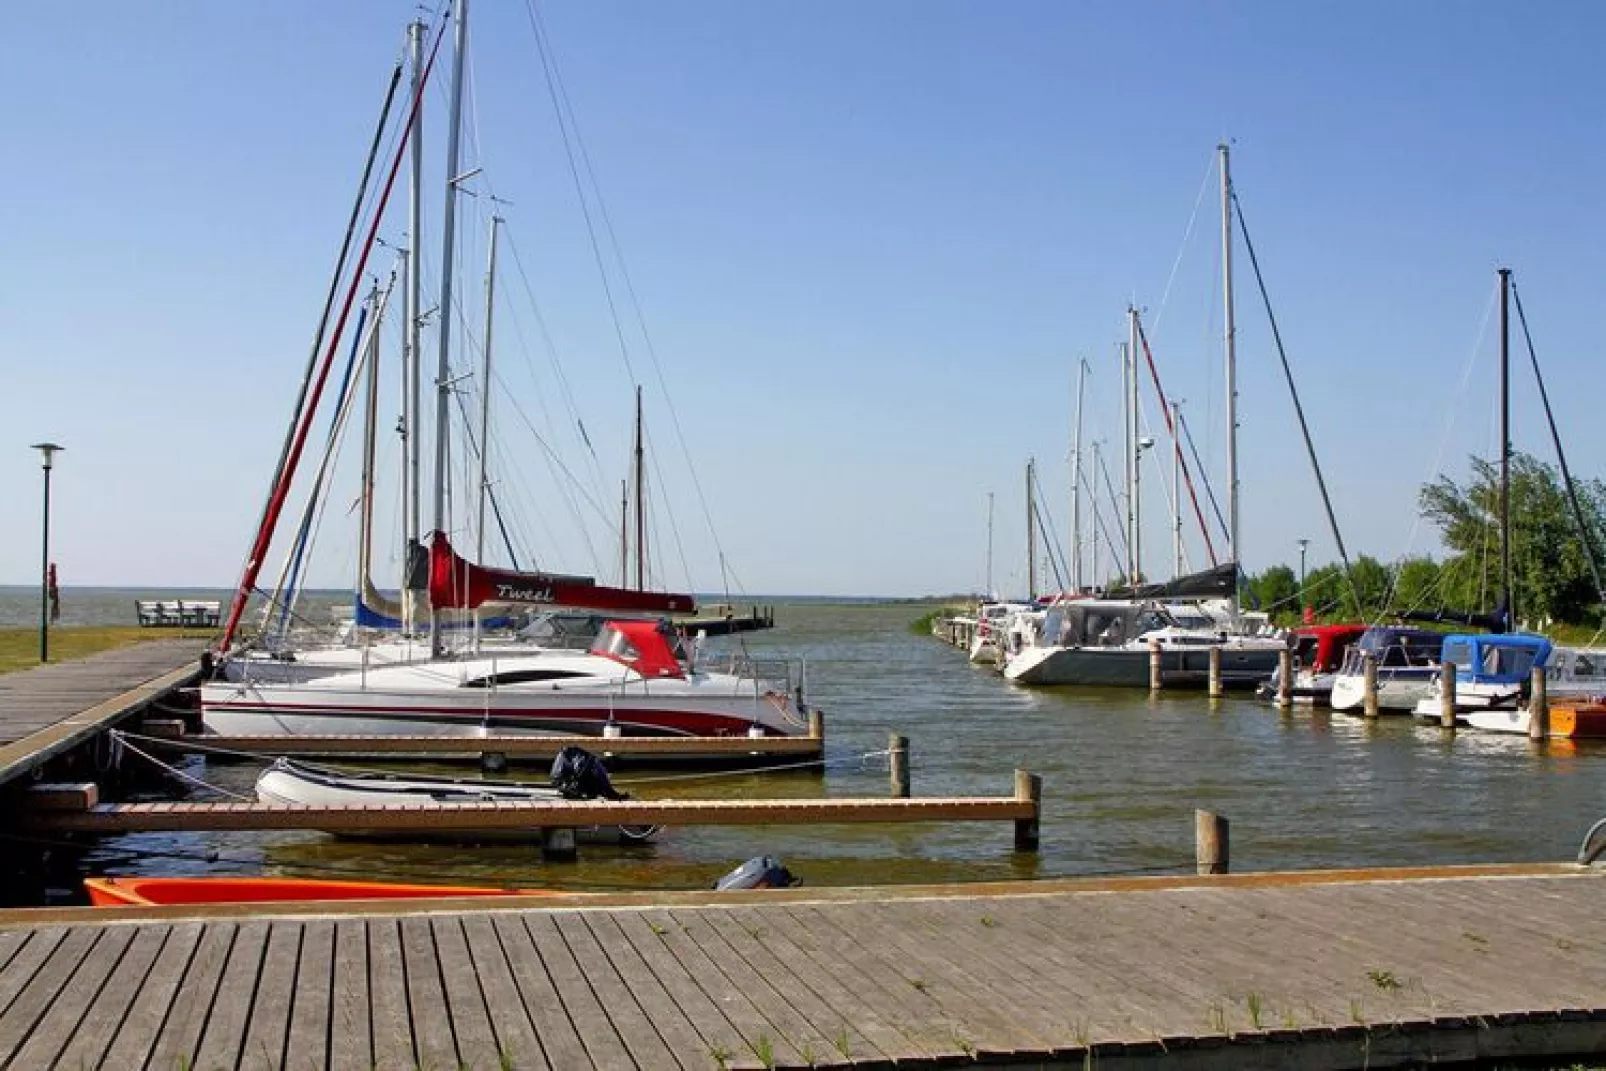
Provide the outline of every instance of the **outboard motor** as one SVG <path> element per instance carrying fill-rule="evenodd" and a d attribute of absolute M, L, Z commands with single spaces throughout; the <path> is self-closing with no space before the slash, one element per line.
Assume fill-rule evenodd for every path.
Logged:
<path fill-rule="evenodd" d="M 714 887 L 716 891 L 780 888 L 787 888 L 801 884 L 801 879 L 797 878 L 779 861 L 767 855 L 752 858 L 717 881 Z"/>
<path fill-rule="evenodd" d="M 570 745 L 563 748 L 556 756 L 551 770 L 550 781 L 565 799 L 584 800 L 600 798 L 612 801 L 624 800 L 628 797 L 613 788 L 608 772 L 601 760 L 591 753 L 577 746 Z"/>

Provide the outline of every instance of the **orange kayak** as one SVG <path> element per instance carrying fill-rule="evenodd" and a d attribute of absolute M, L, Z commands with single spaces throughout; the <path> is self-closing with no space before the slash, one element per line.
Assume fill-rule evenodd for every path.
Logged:
<path fill-rule="evenodd" d="M 525 895 L 541 895 L 541 890 L 514 890 L 493 888 L 265 877 L 126 877 L 118 878 L 88 878 L 83 881 L 93 905 L 102 907 L 356 900 Z"/>

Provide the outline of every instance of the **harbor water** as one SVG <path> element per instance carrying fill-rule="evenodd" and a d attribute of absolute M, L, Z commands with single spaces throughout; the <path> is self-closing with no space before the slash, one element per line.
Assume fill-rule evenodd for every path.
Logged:
<path fill-rule="evenodd" d="M 85 872 L 128 874 L 257 873 L 580 889 L 701 888 L 754 854 L 775 855 L 811 885 L 935 882 L 1192 871 L 1193 809 L 1206 808 L 1230 818 L 1233 871 L 1570 859 L 1589 824 L 1606 813 L 1606 748 L 1462 731 L 1452 734 L 1396 716 L 1374 722 L 1299 707 L 1285 714 L 1244 694 L 1213 702 L 1200 693 L 1021 688 L 966 660 L 963 653 L 909 627 L 929 606 L 893 603 L 776 602 L 776 629 L 709 643 L 807 663 L 807 700 L 826 711 L 826 766 L 739 773 L 629 768 L 618 773 L 619 786 L 639 796 L 748 797 L 885 796 L 888 733 L 909 736 L 914 795 L 1009 795 L 1017 766 L 1043 777 L 1042 851 L 1036 856 L 1013 853 L 1009 823 L 861 826 L 700 827 L 663 830 L 651 844 L 621 848 L 583 846 L 577 864 L 545 863 L 530 845 L 465 846 L 344 840 L 313 833 L 147 834 L 105 838 L 79 864 Z M 96 623 L 130 623 L 134 593 L 65 593 L 65 612 Z M 186 775 L 247 796 L 260 765 L 195 757 L 180 763 Z M 28 621 L 23 593 L 12 591 L 0 602 L 0 614 Z M 514 767 L 508 776 L 545 779 L 544 767 Z"/>

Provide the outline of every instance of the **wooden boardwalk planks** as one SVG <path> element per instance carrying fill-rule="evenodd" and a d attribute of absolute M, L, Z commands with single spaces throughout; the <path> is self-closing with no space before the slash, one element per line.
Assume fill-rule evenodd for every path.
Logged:
<path fill-rule="evenodd" d="M 110 726 L 198 674 L 198 659 L 207 644 L 199 640 L 176 639 L 139 643 L 86 657 L 0 675 L 0 783 L 10 781 Z"/>
<path fill-rule="evenodd" d="M 462 901 L 367 905 L 327 918 L 311 905 L 273 919 L 207 918 L 140 922 L 87 910 L 63 925 L 30 926 L 24 911 L 0 919 L 0 1068 L 482 1067 L 640 1069 L 834 1065 L 907 1068 L 1028 1062 L 1133 1066 L 1160 1056 L 1179 1066 L 1381 1067 L 1422 1061 L 1574 1056 L 1606 1043 L 1606 943 L 1590 928 L 1606 906 L 1606 875 L 1558 866 L 1424 881 L 1265 875 L 1261 881 L 1127 882 L 1120 891 L 1072 885 L 929 889 L 920 894 L 817 890 L 643 906 L 465 907 Z"/>

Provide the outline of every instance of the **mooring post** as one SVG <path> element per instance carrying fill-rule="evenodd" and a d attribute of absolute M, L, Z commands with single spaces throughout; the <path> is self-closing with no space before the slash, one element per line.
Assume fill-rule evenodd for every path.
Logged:
<path fill-rule="evenodd" d="M 558 827 L 544 830 L 542 840 L 542 855 L 544 860 L 551 862 L 573 862 L 577 860 L 576 836 L 574 828 Z"/>
<path fill-rule="evenodd" d="M 1016 820 L 1014 830 L 1014 849 L 1021 852 L 1038 852 L 1040 844 L 1040 824 L 1042 789 L 1041 777 L 1018 768 L 1015 772 L 1015 798 L 1019 801 L 1031 801 L 1033 815 L 1029 818 Z"/>
<path fill-rule="evenodd" d="M 892 796 L 899 798 L 906 798 L 910 797 L 909 744 L 908 737 L 892 733 L 889 738 L 889 758 L 890 787 Z"/>
<path fill-rule="evenodd" d="M 495 751 L 488 751 L 481 754 L 480 761 L 482 772 L 497 774 L 505 772 L 507 768 L 507 758 L 505 752 Z"/>
<path fill-rule="evenodd" d="M 1545 740 L 1549 734 L 1549 713 L 1546 672 L 1543 667 L 1536 666 L 1531 669 L 1531 688 L 1529 706 L 1529 737 L 1533 740 Z"/>
<path fill-rule="evenodd" d="M 1209 651 L 1208 688 L 1208 697 L 1213 699 L 1220 698 L 1223 694 L 1221 674 L 1221 648 L 1217 646 L 1212 646 Z"/>
<path fill-rule="evenodd" d="M 1151 691 L 1160 691 L 1163 687 L 1163 676 L 1161 647 L 1159 639 L 1150 639 L 1148 643 L 1149 665 L 1149 687 Z"/>
<path fill-rule="evenodd" d="M 823 723 L 824 719 L 823 711 L 816 707 L 808 709 L 808 731 L 810 738 L 819 741 L 823 741 L 824 733 Z"/>
<path fill-rule="evenodd" d="M 1206 810 L 1196 809 L 1196 871 L 1199 875 L 1224 874 L 1229 873 L 1229 824 L 1226 818 Z"/>
<path fill-rule="evenodd" d="M 1440 667 L 1440 723 L 1443 728 L 1454 729 L 1456 722 L 1457 700 L 1457 668 L 1455 662 L 1443 661 Z"/>
<path fill-rule="evenodd" d="M 1276 697 L 1276 703 L 1279 709 L 1289 709 L 1292 704 L 1292 684 L 1293 666 L 1292 651 L 1285 647 L 1279 654 L 1278 677 L 1278 685 Z"/>
<path fill-rule="evenodd" d="M 1380 709 L 1377 691 L 1377 660 L 1374 654 L 1368 652 L 1363 655 L 1363 714 L 1367 717 L 1379 717 Z"/>

